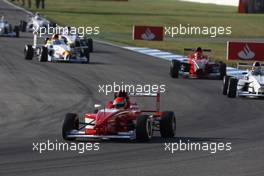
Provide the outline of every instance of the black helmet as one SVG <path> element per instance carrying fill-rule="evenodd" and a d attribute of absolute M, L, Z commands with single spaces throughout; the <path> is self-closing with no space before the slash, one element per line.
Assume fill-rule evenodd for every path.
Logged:
<path fill-rule="evenodd" d="M 253 67 L 260 67 L 261 66 L 260 62 L 257 62 L 257 61 L 253 63 Z"/>
<path fill-rule="evenodd" d="M 196 50 L 196 52 L 202 52 L 203 51 L 201 47 L 197 47 Z"/>

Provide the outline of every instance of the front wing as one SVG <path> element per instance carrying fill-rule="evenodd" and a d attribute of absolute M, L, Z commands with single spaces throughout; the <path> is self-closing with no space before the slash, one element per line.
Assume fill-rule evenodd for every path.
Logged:
<path fill-rule="evenodd" d="M 67 137 L 72 138 L 80 138 L 97 139 L 127 139 L 132 140 L 136 139 L 136 136 L 134 131 L 124 132 L 118 132 L 117 135 L 91 135 L 85 134 L 85 132 L 83 131 L 74 130 L 70 131 L 67 135 Z"/>
<path fill-rule="evenodd" d="M 255 93 L 244 91 L 239 91 L 238 94 L 238 96 L 243 97 L 257 97 L 255 98 L 260 97 L 264 97 L 264 94 L 262 93 Z"/>

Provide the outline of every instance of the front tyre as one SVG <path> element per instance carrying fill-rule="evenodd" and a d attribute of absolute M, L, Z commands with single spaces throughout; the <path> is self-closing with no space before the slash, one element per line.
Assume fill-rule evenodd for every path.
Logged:
<path fill-rule="evenodd" d="M 221 62 L 220 61 L 220 66 L 219 70 L 220 74 L 220 79 L 223 79 L 226 75 L 226 67 L 227 67 L 225 63 Z"/>
<path fill-rule="evenodd" d="M 68 137 L 68 134 L 73 130 L 79 130 L 79 120 L 77 114 L 73 113 L 67 113 L 64 120 L 62 128 L 62 136 L 64 140 L 69 140 L 69 141 L 77 139 L 74 137 Z"/>
<path fill-rule="evenodd" d="M 223 81 L 222 91 L 223 95 L 227 95 L 228 87 L 230 76 L 224 76 Z"/>
<path fill-rule="evenodd" d="M 47 62 L 48 60 L 48 48 L 44 46 L 41 48 L 40 54 L 38 58 L 39 62 Z"/>
<path fill-rule="evenodd" d="M 237 91 L 238 79 L 234 78 L 230 78 L 229 81 L 227 93 L 227 96 L 230 98 L 235 98 L 237 95 Z"/>
<path fill-rule="evenodd" d="M 136 139 L 141 142 L 145 142 L 149 141 L 152 137 L 153 132 L 152 123 L 152 122 L 149 116 L 147 115 L 141 115 L 137 118 L 136 127 Z"/>
<path fill-rule="evenodd" d="M 177 60 L 173 60 L 171 61 L 170 72 L 170 76 L 173 78 L 179 78 L 180 63 L 181 62 Z"/>
<path fill-rule="evenodd" d="M 175 136 L 176 132 L 176 119 L 174 113 L 175 112 L 169 111 L 164 111 L 166 112 L 162 112 L 160 123 L 160 133 L 163 138 L 173 138 Z"/>
<path fill-rule="evenodd" d="M 34 56 L 34 48 L 33 50 L 32 45 L 25 45 L 24 50 L 24 56 L 25 60 L 32 60 Z"/>

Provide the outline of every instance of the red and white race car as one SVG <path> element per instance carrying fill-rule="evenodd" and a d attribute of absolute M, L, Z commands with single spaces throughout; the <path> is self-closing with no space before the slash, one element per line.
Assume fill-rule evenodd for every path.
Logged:
<path fill-rule="evenodd" d="M 189 51 L 193 52 L 192 54 L 188 55 L 188 58 L 184 58 L 177 60 L 173 60 L 171 61 L 170 72 L 170 76 L 173 78 L 179 78 L 180 75 L 184 78 L 196 78 L 217 79 L 223 79 L 223 78 L 226 74 L 226 64 L 222 62 L 211 62 L 208 57 L 209 56 L 202 54 L 205 52 L 211 52 L 211 50 L 209 49 L 203 49 L 199 47 L 196 49 L 185 48 L 184 51 Z"/>
<path fill-rule="evenodd" d="M 176 119 L 173 111 L 167 111 L 161 112 L 159 111 L 160 101 L 160 93 L 151 94 L 137 93 L 132 93 L 120 92 L 115 96 L 115 102 L 108 102 L 106 106 L 100 110 L 96 110 L 95 113 L 87 113 L 83 115 L 84 122 L 80 122 L 78 115 L 74 113 L 68 113 L 65 118 L 62 129 L 62 135 L 65 140 L 74 140 L 77 138 L 81 138 L 114 139 L 125 139 L 143 141 L 149 141 L 152 137 L 154 131 L 160 131 L 161 136 L 165 138 L 171 138 L 175 136 L 176 126 Z M 146 110 L 141 109 L 136 102 L 131 102 L 130 97 L 139 97 L 143 98 L 152 97 L 156 99 L 156 106 L 155 110 L 146 109 Z M 116 100 L 121 100 L 125 100 L 125 107 L 121 107 L 120 101 L 116 103 Z M 98 109 L 98 104 L 94 106 Z"/>

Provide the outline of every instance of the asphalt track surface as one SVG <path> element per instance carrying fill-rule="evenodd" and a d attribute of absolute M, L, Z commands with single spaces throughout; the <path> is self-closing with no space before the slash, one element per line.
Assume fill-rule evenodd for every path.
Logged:
<path fill-rule="evenodd" d="M 264 100 L 238 98 L 234 99 L 229 99 L 221 95 L 221 81 L 205 80 L 173 80 L 168 75 L 169 62 L 161 60 L 104 44 L 95 43 L 95 52 L 91 54 L 91 64 L 40 63 L 36 61 L 27 61 L 23 59 L 23 48 L 25 43 L 31 43 L 32 39 L 31 34 L 23 33 L 20 38 L 0 38 L 0 166 L 0 176 L 12 175 L 43 176 L 61 175 L 65 176 L 78 175 L 85 175 L 98 176 L 107 175 L 111 176 L 138 175 L 151 176 L 155 175 L 204 176 L 264 176 L 264 114 L 263 110 Z M 113 97 L 98 93 L 98 84 L 111 84 L 115 81 L 119 83 L 123 81 L 130 84 L 166 84 L 166 93 L 162 95 L 162 110 L 174 110 L 177 118 L 177 137 L 169 141 L 156 137 L 149 143 L 123 142 L 100 142 L 100 151 L 88 151 L 81 155 L 76 152 L 54 151 L 47 151 L 41 154 L 32 150 L 34 142 L 43 142 L 47 140 L 64 142 L 61 136 L 61 127 L 65 113 L 70 112 L 82 113 L 87 111 L 91 111 L 94 103 L 103 103 Z M 179 151 L 173 154 L 164 150 L 164 142 L 178 142 L 181 140 L 195 142 L 232 142 L 232 151 L 219 151 L 215 154 L 199 151 Z M 17 24 L 20 19 L 26 17 L 25 13 L 10 6 L 0 1 L 0 14 L 4 14 L 12 24 Z"/>

